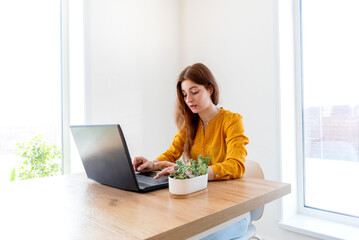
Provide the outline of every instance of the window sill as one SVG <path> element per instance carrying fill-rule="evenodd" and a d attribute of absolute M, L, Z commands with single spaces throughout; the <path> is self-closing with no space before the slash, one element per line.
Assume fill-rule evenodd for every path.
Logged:
<path fill-rule="evenodd" d="M 321 239 L 334 240 L 344 239 L 348 240 L 353 239 L 358 239 L 359 233 L 359 229 L 358 227 L 342 224 L 320 219 L 318 218 L 298 214 L 288 219 L 279 222 L 279 226 L 284 229 L 298 233 Z"/>

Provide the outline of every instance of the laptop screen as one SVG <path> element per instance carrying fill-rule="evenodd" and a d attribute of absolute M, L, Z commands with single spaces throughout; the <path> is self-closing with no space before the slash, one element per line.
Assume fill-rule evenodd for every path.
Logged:
<path fill-rule="evenodd" d="M 94 125 L 70 126 L 72 134 L 85 169 L 87 176 L 91 179 L 103 184 L 122 189 L 131 190 L 138 190 L 138 185 L 135 179 L 135 173 L 132 166 L 132 162 L 127 147 L 121 128 L 117 123 L 113 125 Z"/>

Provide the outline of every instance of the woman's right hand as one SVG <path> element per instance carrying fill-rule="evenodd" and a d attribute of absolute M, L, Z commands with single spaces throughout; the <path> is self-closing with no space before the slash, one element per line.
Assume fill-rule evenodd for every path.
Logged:
<path fill-rule="evenodd" d="M 133 166 L 134 170 L 140 172 L 144 172 L 153 171 L 154 169 L 154 162 L 152 161 L 147 160 L 145 157 L 140 156 L 133 158 Z"/>
<path fill-rule="evenodd" d="M 158 172 L 156 176 L 153 178 L 157 179 L 161 177 L 163 175 L 169 175 L 170 173 L 175 171 L 175 167 L 178 166 L 176 163 L 174 163 L 167 161 L 158 161 L 160 162 L 156 162 L 155 166 L 160 168 L 163 169 L 162 171 Z"/>

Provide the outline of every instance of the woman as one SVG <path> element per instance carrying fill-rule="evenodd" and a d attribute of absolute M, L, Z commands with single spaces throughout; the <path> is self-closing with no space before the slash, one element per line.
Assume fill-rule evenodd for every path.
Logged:
<path fill-rule="evenodd" d="M 177 83 L 177 105 L 175 118 L 178 129 L 178 131 L 171 145 L 167 151 L 162 154 L 154 161 L 150 161 L 143 157 L 134 157 L 133 164 L 134 169 L 141 172 L 157 170 L 161 168 L 165 168 L 154 177 L 156 178 L 174 171 L 175 161 L 182 156 L 184 160 L 193 159 L 197 159 L 200 154 L 205 157 L 211 157 L 208 169 L 208 180 L 219 180 L 224 179 L 239 178 L 243 176 L 245 169 L 244 163 L 247 153 L 245 147 L 248 143 L 248 139 L 244 134 L 244 129 L 241 115 L 229 111 L 222 108 L 217 107 L 219 96 L 218 87 L 214 77 L 209 69 L 201 63 L 197 63 L 184 69 L 179 76 Z M 206 237 L 205 239 L 230 239 L 242 236 L 247 232 L 250 221 L 250 217 L 248 217 Z"/>
<path fill-rule="evenodd" d="M 177 83 L 177 106 L 175 118 L 178 129 L 179 129 L 169 149 L 158 157 L 155 161 L 150 161 L 143 157 L 135 157 L 133 161 L 133 166 L 135 170 L 142 172 L 155 170 L 166 167 L 155 177 L 157 178 L 163 175 L 168 175 L 176 165 L 175 161 L 182 156 L 185 160 L 192 159 L 197 159 L 199 154 L 205 157 L 211 157 L 211 161 L 208 168 L 208 180 L 216 180 L 238 178 L 243 176 L 245 169 L 244 163 L 247 153 L 245 147 L 248 143 L 248 139 L 244 134 L 244 129 L 241 115 L 229 111 L 222 108 L 217 107 L 219 96 L 218 87 L 214 77 L 209 69 L 201 63 L 197 63 L 184 69 L 179 76 Z"/>

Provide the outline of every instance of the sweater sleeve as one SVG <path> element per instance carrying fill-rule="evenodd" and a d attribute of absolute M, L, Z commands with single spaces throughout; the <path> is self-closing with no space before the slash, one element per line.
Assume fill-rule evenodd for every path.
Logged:
<path fill-rule="evenodd" d="M 162 161 L 167 161 L 174 162 L 181 157 L 182 154 L 184 149 L 183 150 L 184 144 L 184 139 L 181 133 L 181 131 L 178 131 L 174 138 L 172 143 L 171 145 L 166 152 L 162 153 L 157 159 L 157 160 Z"/>
<path fill-rule="evenodd" d="M 241 115 L 237 114 L 232 118 L 228 122 L 225 127 L 226 154 L 225 160 L 223 162 L 212 165 L 214 173 L 215 180 L 227 179 L 238 178 L 242 177 L 245 171 L 245 164 L 247 153 L 245 147 L 249 142 L 248 138 L 244 134 L 244 126 Z"/>

